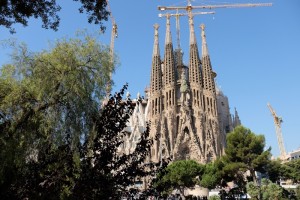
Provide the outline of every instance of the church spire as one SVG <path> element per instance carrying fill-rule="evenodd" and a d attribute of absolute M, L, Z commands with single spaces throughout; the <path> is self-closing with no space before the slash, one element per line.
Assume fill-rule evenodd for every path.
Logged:
<path fill-rule="evenodd" d="M 166 22 L 167 20 L 166 25 L 166 32 L 165 41 L 165 45 L 173 43 L 172 42 L 172 40 L 170 28 L 170 15 L 167 15 L 166 20 L 167 18 Z"/>
<path fill-rule="evenodd" d="M 208 49 L 206 41 L 205 29 L 205 25 L 203 24 L 201 24 L 200 27 L 202 31 L 201 33 L 202 41 L 202 56 L 206 56 L 210 55 L 208 53 Z"/>
<path fill-rule="evenodd" d="M 152 60 L 151 77 L 150 91 L 151 111 L 151 115 L 154 116 L 159 116 L 162 111 L 162 99 L 161 95 L 162 83 L 162 76 L 161 63 L 159 47 L 158 38 L 158 30 L 159 26 L 160 25 L 156 24 L 154 26 L 155 30 L 154 43 Z"/>
<path fill-rule="evenodd" d="M 202 46 L 202 59 L 203 81 L 203 85 L 204 89 L 213 92 L 215 95 L 216 90 L 215 89 L 215 84 L 214 79 L 216 75 L 217 74 L 212 71 L 212 68 L 209 54 L 208 53 L 208 49 L 206 41 L 205 29 L 205 25 L 203 24 L 201 24 L 200 28 L 201 28 Z"/>
<path fill-rule="evenodd" d="M 196 40 L 194 28 L 194 22 L 192 14 L 190 14 L 189 17 L 189 21 L 190 35 L 190 45 L 196 44 Z"/>
<path fill-rule="evenodd" d="M 180 45 L 180 15 L 177 10 L 176 19 L 176 28 L 177 42 L 177 46 L 174 52 L 175 60 L 175 66 L 177 70 L 176 76 L 177 80 L 178 78 L 179 80 L 182 73 L 182 70 L 184 70 L 183 63 L 183 52 Z"/>
<path fill-rule="evenodd" d="M 235 109 L 234 107 L 235 111 L 234 117 L 233 121 L 233 124 L 234 128 L 242 124 L 241 123 L 236 107 Z"/>
<path fill-rule="evenodd" d="M 162 87 L 162 78 L 161 80 L 162 75 L 161 66 L 160 51 L 159 47 L 158 30 L 159 26 L 160 25 L 156 24 L 154 26 L 155 31 L 154 42 L 153 53 L 152 57 L 152 61 L 151 80 L 151 91 L 152 95 L 156 92 L 160 91 Z"/>
<path fill-rule="evenodd" d="M 169 15 L 165 18 L 167 19 L 166 26 L 165 48 L 164 57 L 164 85 L 165 87 L 172 86 L 176 84 L 175 75 L 175 69 L 174 56 L 172 40 L 170 26 L 170 17 Z"/>
<path fill-rule="evenodd" d="M 160 55 L 159 42 L 158 31 L 159 25 L 157 24 L 155 24 L 154 27 L 155 30 L 154 39 L 153 55 L 153 57 L 158 55 L 158 56 Z"/>
<path fill-rule="evenodd" d="M 200 61 L 199 57 L 198 48 L 195 35 L 194 27 L 194 23 L 192 13 L 190 13 L 189 18 L 190 37 L 190 48 L 189 52 L 190 56 L 189 61 L 189 79 L 191 84 L 195 84 L 199 85 L 199 83 L 202 87 L 202 83 L 201 79 L 202 77 L 200 69 Z"/>

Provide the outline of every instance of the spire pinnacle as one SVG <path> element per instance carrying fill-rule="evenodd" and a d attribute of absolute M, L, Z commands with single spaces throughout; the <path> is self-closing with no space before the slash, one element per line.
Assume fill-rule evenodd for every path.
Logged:
<path fill-rule="evenodd" d="M 201 24 L 200 29 L 201 27 L 202 47 L 202 68 L 204 89 L 205 89 L 214 93 L 214 95 L 216 91 L 215 89 L 215 85 L 214 78 L 216 77 L 216 73 L 214 72 L 213 72 L 209 54 L 208 53 L 208 49 L 206 41 L 206 38 L 204 30 L 205 30 L 205 25 L 203 24 Z"/>
<path fill-rule="evenodd" d="M 208 54 L 208 49 L 206 41 L 205 29 L 205 25 L 203 24 L 201 24 L 200 27 L 202 31 L 201 33 L 202 41 L 202 56 L 207 56 Z"/>
<path fill-rule="evenodd" d="M 192 44 L 196 44 L 196 40 L 194 28 L 194 23 L 192 14 L 190 12 L 189 16 L 189 20 L 190 32 L 190 45 Z"/>
<path fill-rule="evenodd" d="M 197 85 L 199 85 L 194 87 L 202 86 L 202 76 L 200 67 L 201 63 L 199 56 L 198 48 L 195 35 L 194 26 L 193 16 L 190 9 L 189 11 L 188 9 L 189 19 L 190 38 L 190 45 L 189 43 L 190 48 L 189 53 L 189 77 L 190 83 L 192 83 Z"/>
<path fill-rule="evenodd" d="M 172 43 L 171 33 L 170 28 L 170 15 L 167 15 L 166 18 L 166 22 L 167 20 L 166 25 L 166 33 L 165 40 L 165 44 L 169 44 Z"/>
<path fill-rule="evenodd" d="M 233 120 L 234 124 L 234 127 L 241 125 L 241 122 L 236 108 L 234 108 L 235 112 L 234 117 L 234 122 Z"/>
<path fill-rule="evenodd" d="M 155 33 L 154 40 L 153 55 L 153 56 L 161 54 L 160 53 L 159 45 L 158 32 L 159 26 L 158 24 L 154 24 Z"/>
<path fill-rule="evenodd" d="M 164 76 L 163 78 L 164 82 L 164 86 L 166 87 L 168 86 L 173 87 L 176 82 L 175 78 L 175 65 L 173 47 L 171 35 L 170 26 L 170 14 L 167 14 L 166 17 L 166 31 L 165 42 L 164 61 L 164 65 L 163 69 Z"/>

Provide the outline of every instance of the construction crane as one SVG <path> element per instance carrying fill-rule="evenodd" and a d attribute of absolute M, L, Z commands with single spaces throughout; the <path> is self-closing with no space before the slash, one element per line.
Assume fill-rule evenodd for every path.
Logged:
<path fill-rule="evenodd" d="M 190 12 L 194 9 L 208 9 L 225 8 L 231 8 L 248 7 L 255 7 L 268 6 L 272 6 L 272 3 L 256 3 L 238 4 L 228 4 L 212 5 L 208 5 L 192 6 L 190 2 L 189 0 L 187 6 L 158 6 L 158 10 L 162 11 L 169 10 L 185 10 L 189 12 Z"/>
<path fill-rule="evenodd" d="M 197 9 L 208 9 L 225 8 L 230 8 L 249 7 L 255 7 L 268 6 L 272 6 L 272 3 L 256 3 L 238 4 L 229 4 L 211 5 L 206 5 L 196 6 L 192 6 L 191 1 L 192 0 L 188 0 L 188 5 L 186 6 L 158 6 L 158 10 L 162 11 L 171 10 L 186 10 L 188 13 L 189 18 L 191 19 L 193 15 L 192 10 Z"/>
<path fill-rule="evenodd" d="M 109 0 L 106 0 L 107 5 L 107 9 L 109 12 L 110 17 L 112 25 L 111 39 L 110 44 L 110 62 L 112 66 L 114 62 L 114 41 L 118 36 L 118 32 L 117 25 L 111 11 L 110 7 Z M 108 86 L 107 84 L 106 93 L 107 97 L 108 97 L 111 91 L 112 77 L 112 72 L 110 72 Z"/>
<path fill-rule="evenodd" d="M 267 105 L 269 108 L 272 115 L 274 119 L 274 121 L 276 132 L 278 143 L 280 151 L 280 158 L 284 160 L 286 157 L 286 153 L 284 145 L 282 133 L 281 128 L 281 123 L 283 122 L 282 118 L 277 115 L 275 111 L 271 106 L 269 103 Z"/>
<path fill-rule="evenodd" d="M 194 12 L 193 14 L 192 10 L 197 9 L 207 9 L 226 8 L 230 8 L 249 7 L 253 7 L 268 6 L 272 6 L 272 3 L 256 3 L 250 4 L 252 3 L 242 4 L 234 4 L 206 5 L 196 6 L 192 6 L 191 1 L 192 0 L 188 0 L 188 5 L 186 6 L 158 6 L 158 10 L 163 11 L 168 11 L 168 10 L 172 11 L 176 10 L 178 12 L 175 14 L 159 14 L 159 17 L 168 16 L 175 16 L 176 18 L 177 41 L 178 50 L 179 48 L 180 50 L 180 34 L 179 17 L 182 16 L 187 15 L 189 16 L 189 20 L 192 20 L 192 18 L 194 15 L 201 14 L 213 14 L 216 12 Z M 184 10 L 188 12 L 186 13 L 178 13 L 179 10 Z"/>
<path fill-rule="evenodd" d="M 176 20 L 176 27 L 177 43 L 177 49 L 181 49 L 180 46 L 180 28 L 179 17 L 183 16 L 187 16 L 190 14 L 186 13 L 178 13 L 178 9 L 177 12 L 172 14 L 173 13 L 160 14 L 162 13 L 158 14 L 158 17 L 168 17 L 175 16 Z M 191 14 L 194 15 L 200 15 L 211 14 L 215 14 L 215 12 L 195 12 Z"/>

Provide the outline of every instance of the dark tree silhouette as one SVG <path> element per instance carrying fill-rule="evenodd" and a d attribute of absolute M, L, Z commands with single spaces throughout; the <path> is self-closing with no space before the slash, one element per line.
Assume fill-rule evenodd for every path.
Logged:
<path fill-rule="evenodd" d="M 42 27 L 48 29 L 58 30 L 60 18 L 58 14 L 61 8 L 56 2 L 56 0 L 0 0 L 0 26 L 4 26 L 9 29 L 12 34 L 16 31 L 12 26 L 15 24 L 21 24 L 24 26 L 28 26 L 28 19 L 33 17 L 41 19 L 43 24 Z M 105 0 L 72 0 L 74 1 L 78 1 L 82 4 L 78 11 L 81 13 L 86 12 L 88 17 L 88 22 L 90 23 L 99 24 L 102 31 L 106 30 L 102 22 L 103 20 L 107 20 L 109 13 L 106 9 L 107 4 Z"/>

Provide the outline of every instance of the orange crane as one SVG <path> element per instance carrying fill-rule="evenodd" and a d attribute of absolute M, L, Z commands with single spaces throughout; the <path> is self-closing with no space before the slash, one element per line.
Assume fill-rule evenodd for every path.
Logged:
<path fill-rule="evenodd" d="M 110 17 L 112 25 L 111 39 L 110 44 L 110 56 L 111 60 L 110 61 L 112 66 L 114 62 L 114 41 L 118 36 L 118 30 L 117 25 L 111 11 L 109 3 L 109 0 L 106 0 L 107 6 L 107 10 L 109 11 L 110 15 Z M 107 84 L 106 92 L 107 97 L 108 97 L 111 91 L 112 76 L 112 72 L 110 72 L 108 86 Z"/>
<path fill-rule="evenodd" d="M 268 106 L 271 113 L 274 119 L 274 121 L 276 132 L 278 143 L 280 151 L 280 158 L 283 160 L 285 160 L 286 156 L 286 153 L 283 140 L 282 132 L 281 127 L 281 123 L 283 122 L 282 118 L 277 115 L 275 111 L 268 102 L 267 106 Z"/>

